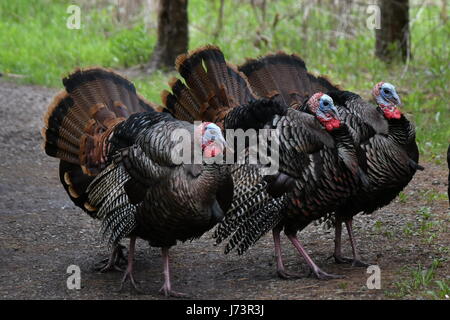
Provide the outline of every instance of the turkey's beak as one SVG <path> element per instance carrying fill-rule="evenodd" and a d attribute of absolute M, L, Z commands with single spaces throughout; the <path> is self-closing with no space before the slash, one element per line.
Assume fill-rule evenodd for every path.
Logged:
<path fill-rule="evenodd" d="M 330 108 L 329 113 L 334 119 L 339 120 L 340 120 L 339 116 L 336 109 L 331 109 Z"/>
<path fill-rule="evenodd" d="M 398 94 L 394 92 L 393 97 L 388 101 L 390 102 L 397 106 L 401 106 L 401 100 Z"/>

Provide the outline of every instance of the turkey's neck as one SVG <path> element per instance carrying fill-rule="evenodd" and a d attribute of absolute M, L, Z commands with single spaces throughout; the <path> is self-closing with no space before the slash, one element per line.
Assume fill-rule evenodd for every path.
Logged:
<path fill-rule="evenodd" d="M 415 139 L 414 134 L 414 130 L 410 122 L 402 115 L 400 119 L 388 119 L 389 133 L 389 138 L 393 140 L 400 145 L 404 145 L 408 144 L 411 139 Z"/>
<path fill-rule="evenodd" d="M 352 137 L 346 125 L 341 125 L 341 127 L 337 129 L 332 130 L 330 133 L 334 140 L 338 149 L 350 150 L 354 151 L 355 147 L 355 142 Z"/>
<path fill-rule="evenodd" d="M 342 125 L 341 127 L 332 131 L 331 134 L 336 142 L 336 146 L 338 151 L 339 157 L 343 162 L 347 168 L 351 171 L 353 175 L 356 175 L 359 165 L 357 158 L 357 152 L 355 142 L 352 137 L 346 125 Z"/>

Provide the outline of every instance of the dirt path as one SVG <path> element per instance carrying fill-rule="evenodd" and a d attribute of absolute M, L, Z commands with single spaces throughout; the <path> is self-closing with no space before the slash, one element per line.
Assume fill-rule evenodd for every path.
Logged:
<path fill-rule="evenodd" d="M 116 292 L 121 276 L 118 272 L 101 274 L 94 271 L 93 264 L 107 256 L 107 249 L 102 243 L 98 234 L 99 224 L 71 204 L 59 182 L 57 174 L 58 161 L 45 155 L 40 147 L 41 141 L 40 130 L 45 109 L 56 91 L 32 86 L 21 86 L 0 80 L 0 299 L 162 299 L 157 293 L 162 283 L 162 268 L 159 250 L 142 241 L 138 241 L 135 276 L 146 295 L 136 295 L 128 289 L 121 293 Z M 310 226 L 300 235 L 307 249 L 324 270 L 344 275 L 344 279 L 321 281 L 310 278 L 285 281 L 276 278 L 271 236 L 267 235 L 254 247 L 241 258 L 234 254 L 228 256 L 222 255 L 222 247 L 213 246 L 210 232 L 192 243 L 180 244 L 171 250 L 173 283 L 174 287 L 196 299 L 387 299 L 398 291 L 395 283 L 409 280 L 409 269 L 420 264 L 428 267 L 435 258 L 443 260 L 435 278 L 442 279 L 449 276 L 448 254 L 449 242 L 447 201 L 444 196 L 447 171 L 444 165 L 426 164 L 426 171 L 418 173 L 406 190 L 404 197 L 373 215 L 357 217 L 355 224 L 357 239 L 363 259 L 380 265 L 382 290 L 369 290 L 366 286 L 367 273 L 365 268 L 352 268 L 342 265 L 336 265 L 327 259 L 333 249 L 333 232 L 318 226 Z M 285 262 L 290 270 L 306 273 L 306 264 L 288 243 L 287 239 L 283 238 Z M 74 264 L 81 268 L 81 290 L 67 290 L 67 267 Z M 344 252 L 350 256 L 349 243 L 345 237 Z M 404 298 L 422 297 L 419 292 Z M 432 222 L 427 228 L 426 222 Z"/>

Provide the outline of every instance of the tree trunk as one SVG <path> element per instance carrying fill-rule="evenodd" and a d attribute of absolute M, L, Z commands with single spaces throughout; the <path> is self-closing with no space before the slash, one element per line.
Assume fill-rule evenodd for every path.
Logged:
<path fill-rule="evenodd" d="M 188 0 L 160 0 L 159 6 L 158 23 L 158 38 L 157 43 L 149 63 L 149 71 L 153 71 L 157 69 L 173 69 L 174 67 L 176 57 L 180 54 L 185 53 L 188 49 L 188 13 L 187 15 Z"/>
<path fill-rule="evenodd" d="M 392 62 L 395 58 L 400 58 L 405 62 L 410 54 L 409 12 L 409 0 L 379 0 L 380 8 L 381 28 L 376 30 L 376 46 L 375 53 L 377 57 L 386 62 Z"/>

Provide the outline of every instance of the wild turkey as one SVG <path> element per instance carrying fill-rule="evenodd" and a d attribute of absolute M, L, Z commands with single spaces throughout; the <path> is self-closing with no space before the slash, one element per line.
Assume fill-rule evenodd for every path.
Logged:
<path fill-rule="evenodd" d="M 414 127 L 396 107 L 401 102 L 394 88 L 391 84 L 381 82 L 374 87 L 373 94 L 378 104 L 378 108 L 370 104 L 356 94 L 341 90 L 324 77 L 316 77 L 308 73 L 304 62 L 297 56 L 280 52 L 255 60 L 249 60 L 239 68 L 248 78 L 253 90 L 260 96 L 277 99 L 283 99 L 291 106 L 296 108 L 303 97 L 322 89 L 333 99 L 339 112 L 341 118 L 349 128 L 353 138 L 365 153 L 367 160 L 367 172 L 370 184 L 369 188 L 363 188 L 335 208 L 335 249 L 334 256 L 336 263 L 351 262 L 355 265 L 366 266 L 367 264 L 361 262 L 357 252 L 352 230 L 352 217 L 360 212 L 370 213 L 390 203 L 409 182 L 417 169 L 423 169 L 418 163 L 418 150 L 415 141 Z M 341 226 L 343 220 L 346 224 L 353 251 L 353 259 L 343 258 L 341 254 Z"/>
<path fill-rule="evenodd" d="M 277 130 L 280 135 L 280 172 L 294 179 L 293 191 L 276 199 L 272 198 L 265 189 L 270 178 L 265 182 L 257 168 L 239 165 L 234 168 L 235 196 L 232 207 L 215 233 L 218 243 L 234 233 L 226 251 L 237 245 L 241 253 L 268 231 L 274 228 L 274 235 L 278 274 L 283 277 L 289 277 L 281 261 L 280 232 L 283 227 L 290 240 L 306 260 L 316 276 L 320 278 L 335 277 L 324 272 L 313 262 L 296 237 L 296 232 L 302 229 L 312 221 L 321 217 L 332 210 L 339 201 L 348 197 L 358 188 L 365 176 L 358 164 L 365 159 L 358 159 L 358 153 L 345 125 L 341 126 L 331 99 L 322 93 L 316 93 L 304 104 L 311 114 L 291 109 L 284 115 L 278 115 L 263 127 Z M 234 111 L 239 105 L 247 103 L 251 104 L 257 97 L 249 87 L 246 78 L 231 65 L 227 64 L 219 47 L 207 46 L 177 58 L 177 68 L 187 85 L 176 79 L 171 82 L 172 93 L 165 91 L 163 95 L 163 103 L 169 111 L 177 117 L 192 121 L 197 120 L 210 121 L 227 128 L 246 128 L 248 124 L 243 116 L 237 121 L 231 121 L 230 110 Z M 216 95 L 209 88 L 211 84 L 222 89 Z M 287 106 L 274 100 L 274 105 Z M 285 179 L 282 175 L 280 180 L 280 184 L 284 184 Z M 254 108 L 255 116 L 259 117 L 258 109 Z M 225 104 L 226 100 L 234 103 Z"/>
<path fill-rule="evenodd" d="M 90 79 L 89 85 L 83 85 L 82 89 L 74 87 L 74 82 L 64 78 L 64 85 L 69 86 L 66 91 L 62 91 L 55 97 L 44 118 L 45 124 L 42 133 L 44 140 L 44 147 L 46 154 L 60 159 L 59 170 L 60 181 L 73 203 L 89 214 L 91 217 L 95 216 L 87 200 L 86 189 L 93 180 L 98 170 L 88 170 L 85 164 L 89 158 L 79 149 L 87 149 L 86 144 L 92 149 L 93 140 L 97 140 L 102 137 L 100 133 L 105 130 L 104 128 L 95 134 L 94 121 L 89 118 L 92 116 L 74 103 L 86 105 L 97 103 L 100 95 L 105 100 L 108 107 L 113 109 L 117 116 L 109 116 L 116 121 L 124 120 L 123 115 L 139 112 L 152 111 L 155 106 L 136 94 L 134 87 L 129 81 L 109 70 L 96 68 L 91 70 L 88 69 L 84 72 L 97 77 Z M 120 265 L 122 261 L 126 261 L 123 251 L 124 247 L 118 243 L 113 246 L 109 259 L 98 264 L 95 268 L 102 272 L 115 269 L 121 270 Z M 104 168 L 104 164 L 99 164 L 99 169 Z M 90 127 L 82 127 L 89 122 Z M 109 126 L 114 127 L 114 123 L 108 123 Z M 101 113 L 107 113 L 104 109 Z M 86 130 L 87 136 L 83 135 Z M 68 93 L 69 89 L 73 93 Z M 64 120 L 64 126 L 61 125 Z"/>
<path fill-rule="evenodd" d="M 83 170 L 67 171 L 63 174 L 74 198 L 87 200 L 83 205 L 93 217 L 102 220 L 102 229 L 110 244 L 117 244 L 123 237 L 130 237 L 128 264 L 122 283 L 129 277 L 136 288 L 132 273 L 135 239 L 139 237 L 148 241 L 153 246 L 162 247 L 165 281 L 161 291 L 166 295 L 178 295 L 171 289 L 168 259 L 168 249 L 177 242 L 199 237 L 221 219 L 232 199 L 232 184 L 227 166 L 216 164 L 207 165 L 197 164 L 175 164 L 172 160 L 172 150 L 178 142 L 170 136 L 176 129 L 183 129 L 193 137 L 192 144 L 198 144 L 211 155 L 220 153 L 224 147 L 224 140 L 219 128 L 211 123 L 204 123 L 195 128 L 192 124 L 176 120 L 168 114 L 156 112 L 151 105 L 138 96 L 132 83 L 110 71 L 102 69 L 78 70 L 63 80 L 67 91 L 57 96 L 48 111 L 44 131 L 46 153 L 72 164 Z M 97 175 L 90 184 L 77 182 L 93 175 Z M 195 130 L 198 134 L 194 137 Z"/>

